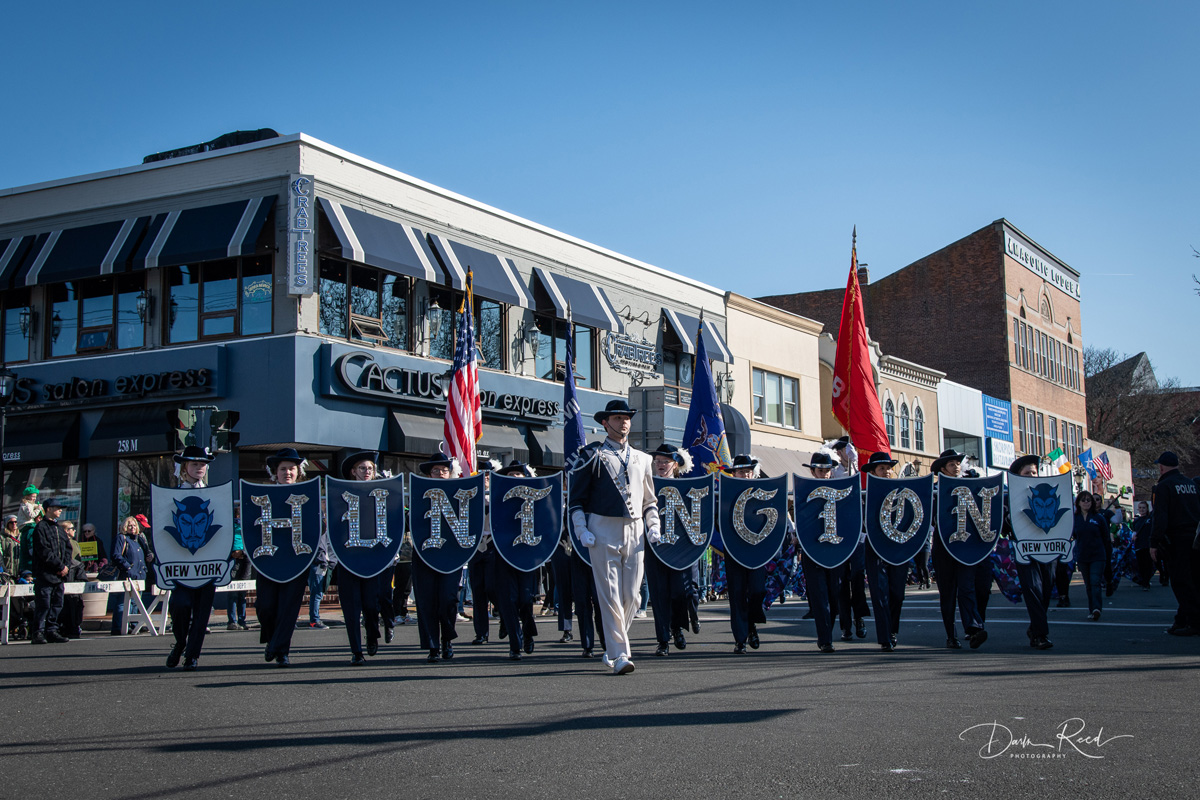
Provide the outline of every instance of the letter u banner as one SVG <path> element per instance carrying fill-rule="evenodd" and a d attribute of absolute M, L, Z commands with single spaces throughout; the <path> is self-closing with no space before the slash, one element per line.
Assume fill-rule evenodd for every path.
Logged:
<path fill-rule="evenodd" d="M 233 545 L 234 525 L 232 502 L 232 482 L 212 487 L 194 488 L 170 488 L 151 485 L 151 539 L 156 557 L 155 567 L 158 585 L 168 590 L 181 586 L 196 588 L 210 584 L 221 586 L 230 583 L 232 563 L 230 557 Z"/>
<path fill-rule="evenodd" d="M 951 556 L 964 565 L 975 565 L 987 558 L 996 546 L 1003 519 L 1003 475 L 999 474 L 985 478 L 971 479 L 939 476 L 937 490 L 937 534 Z"/>
<path fill-rule="evenodd" d="M 373 578 L 389 566 L 400 549 L 404 532 L 404 482 L 402 477 L 370 481 L 350 481 L 326 477 L 327 507 L 326 523 L 330 544 L 341 566 L 360 578 Z"/>
<path fill-rule="evenodd" d="M 928 543 L 933 515 L 933 475 L 916 478 L 900 479 L 881 478 L 868 474 L 866 493 L 866 529 L 867 537 L 876 554 L 888 564 L 903 565 L 919 553 Z"/>
<path fill-rule="evenodd" d="M 320 499 L 320 477 L 301 483 L 284 485 L 251 483 L 244 480 L 240 481 L 242 528 L 245 551 L 256 572 L 275 582 L 286 583 L 306 573 L 315 558 L 321 533 Z"/>
<path fill-rule="evenodd" d="M 409 514 L 414 554 L 433 570 L 445 574 L 452 574 L 462 569 L 477 550 L 484 526 L 483 473 L 474 476 L 452 479 L 435 479 L 413 474 L 409 476 L 410 488 Z"/>
<path fill-rule="evenodd" d="M 819 566 L 832 569 L 842 565 L 853 553 L 857 546 L 862 527 L 862 499 L 860 479 L 857 475 L 834 479 L 814 479 L 793 475 L 795 499 L 797 536 L 804 554 Z"/>
<path fill-rule="evenodd" d="M 532 572 L 550 559 L 561 538 L 563 519 L 563 493 L 562 472 L 551 476 L 539 478 L 514 477 L 494 474 L 491 478 L 490 498 L 492 540 L 497 552 L 509 565 L 522 572 Z"/>
<path fill-rule="evenodd" d="M 670 568 L 678 570 L 688 569 L 700 559 L 712 540 L 715 517 L 714 475 L 708 474 L 694 478 L 654 478 L 654 486 L 657 498 L 661 528 L 661 537 L 658 543 L 650 545 L 660 560 Z"/>
<path fill-rule="evenodd" d="M 756 569 L 769 563 L 781 549 L 787 529 L 787 474 L 775 478 L 761 479 L 740 479 L 725 475 L 720 478 L 720 526 L 726 556 L 748 569 Z"/>

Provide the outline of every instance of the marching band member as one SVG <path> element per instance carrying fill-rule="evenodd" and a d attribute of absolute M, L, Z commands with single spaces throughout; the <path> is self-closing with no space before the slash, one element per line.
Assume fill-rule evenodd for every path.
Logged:
<path fill-rule="evenodd" d="M 652 462 L 649 455 L 630 446 L 628 437 L 634 412 L 623 398 L 611 401 L 593 418 L 605 428 L 607 437 L 590 462 L 572 473 L 569 509 L 580 542 L 589 549 L 603 624 L 606 647 L 604 663 L 611 666 L 614 675 L 628 674 L 634 670 L 628 632 L 640 604 L 640 590 L 643 574 L 643 554 L 647 536 L 656 541 L 659 535 L 659 518 L 652 477 Z"/>
<path fill-rule="evenodd" d="M 454 658 L 452 642 L 456 637 L 457 602 L 461 570 L 448 574 L 441 573 L 426 564 L 416 553 L 412 563 L 413 593 L 415 598 L 420 646 L 428 651 L 427 661 L 431 663 Z M 461 469 L 456 460 L 440 452 L 419 465 L 420 472 L 438 481 L 461 476 Z"/>
<path fill-rule="evenodd" d="M 537 634 L 536 618 L 533 609 L 538 582 L 539 570 L 525 572 L 514 568 L 497 553 L 494 564 L 496 580 L 496 592 L 499 602 L 502 624 L 506 629 L 509 639 L 511 660 L 519 660 L 521 648 L 527 654 L 532 654 L 535 648 L 535 638 Z M 535 470 L 515 459 L 495 474 L 511 477 L 536 477 Z"/>
<path fill-rule="evenodd" d="M 868 586 L 872 604 L 877 640 L 883 652 L 892 652 L 896 648 L 901 611 L 905 595 L 909 564 L 893 565 L 880 558 L 868 539 L 865 554 L 865 564 Z M 867 473 L 882 478 L 894 478 L 892 470 L 898 462 L 885 451 L 873 452 L 864 468 Z"/>
<path fill-rule="evenodd" d="M 290 647 L 305 589 L 308 584 L 308 569 L 288 583 L 279 583 L 264 576 L 256 571 L 256 595 L 255 608 L 260 627 L 260 643 L 265 644 L 264 660 L 268 662 L 274 661 L 281 667 L 290 666 Z M 266 468 L 274 483 L 282 485 L 294 484 L 306 479 L 307 460 L 293 448 L 283 448 L 266 459 Z"/>
<path fill-rule="evenodd" d="M 865 529 L 860 535 L 859 544 L 850 558 L 841 568 L 838 596 L 838 612 L 843 642 L 853 642 L 855 633 L 859 639 L 867 637 L 864 618 L 869 612 L 864 586 L 866 570 L 865 563 Z M 824 449 L 830 450 L 839 462 L 832 472 L 832 478 L 847 477 L 858 473 L 857 452 L 847 435 L 827 443 Z"/>
<path fill-rule="evenodd" d="M 801 564 L 804 574 L 808 601 L 817 630 L 817 645 L 820 652 L 826 654 L 835 652 L 832 642 L 833 632 L 833 621 L 840 591 L 842 567 L 826 568 L 815 563 L 801 551 Z M 825 447 L 812 454 L 811 462 L 805 465 L 816 479 L 831 479 L 837 463 L 832 453 Z"/>
<path fill-rule="evenodd" d="M 932 519 L 932 558 L 938 586 L 940 610 L 947 636 L 946 647 L 950 649 L 961 649 L 954 622 L 954 610 L 957 603 L 964 630 L 972 649 L 976 649 L 986 641 L 988 635 L 978 611 L 976 592 L 977 569 L 990 569 L 990 560 L 986 560 L 979 565 L 967 567 L 950 555 L 937 530 L 937 514 Z M 965 455 L 949 448 L 931 463 L 931 471 L 935 474 L 958 478 Z"/>
<path fill-rule="evenodd" d="M 471 591 L 473 607 L 473 625 L 475 636 L 470 644 L 479 645 L 488 643 L 490 628 L 489 601 L 494 605 L 498 605 L 496 601 L 495 570 L 494 563 L 498 557 L 491 543 L 490 514 L 490 501 L 489 494 L 491 473 L 501 468 L 500 462 L 494 459 L 480 460 L 477 465 L 477 471 L 484 475 L 484 486 L 485 520 L 479 548 L 469 561 L 468 570 L 468 578 Z"/>
<path fill-rule="evenodd" d="M 1030 623 L 1027 633 L 1032 648 L 1040 650 L 1050 650 L 1054 645 L 1048 638 L 1049 629 L 1047 611 L 1053 586 L 1055 567 L 1058 562 L 1044 563 L 1031 559 L 1027 565 L 1017 560 L 1016 567 Z M 1025 477 L 1036 477 L 1040 458 L 1034 454 L 1016 458 L 1009 467 L 1009 474 Z M 1010 504 L 1005 502 L 1005 527 L 1011 536 L 1011 517 Z"/>
<path fill-rule="evenodd" d="M 339 563 L 336 569 L 339 602 L 346 625 L 348 641 L 352 654 L 351 666 L 361 666 L 367 663 L 363 654 L 361 621 L 365 627 L 367 639 L 367 655 L 375 656 L 378 649 L 379 630 L 378 577 L 361 578 Z M 342 463 L 341 470 L 343 480 L 368 481 L 379 478 L 377 465 L 378 453 L 374 451 L 359 451 L 348 456 Z"/>
<path fill-rule="evenodd" d="M 643 561 L 648 583 L 649 597 L 653 612 L 657 644 L 655 656 L 668 656 L 670 639 L 679 650 L 687 648 L 683 630 L 691 623 L 695 632 L 699 632 L 698 615 L 699 594 L 698 589 L 698 568 L 695 564 L 687 570 L 675 570 L 661 561 L 652 547 L 648 547 Z M 691 471 L 692 460 L 689 452 L 664 442 L 652 453 L 654 474 L 659 478 L 676 478 Z"/>
<path fill-rule="evenodd" d="M 766 622 L 764 607 L 766 596 L 766 566 L 750 570 L 737 563 L 735 559 L 726 556 L 725 561 L 728 597 L 729 597 L 731 629 L 735 640 L 734 654 L 746 654 L 748 646 L 757 650 L 761 644 L 756 624 Z M 751 479 L 760 477 L 759 461 L 751 455 L 736 455 L 727 471 L 734 478 Z M 790 518 L 787 524 L 792 527 Z"/>
<path fill-rule="evenodd" d="M 171 591 L 168 606 L 175 643 L 166 661 L 167 668 L 175 668 L 183 657 L 185 670 L 195 670 L 198 666 L 198 658 L 202 648 L 215 595 L 215 585 L 211 584 L 196 588 L 178 585 Z M 208 467 L 215 457 L 206 449 L 196 446 L 188 446 L 172 458 L 180 471 L 178 478 L 178 488 L 203 488 L 207 486 Z"/>

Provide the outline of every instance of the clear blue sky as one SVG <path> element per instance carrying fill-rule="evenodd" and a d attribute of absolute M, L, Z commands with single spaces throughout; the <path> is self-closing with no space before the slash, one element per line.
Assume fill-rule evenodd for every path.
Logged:
<path fill-rule="evenodd" d="M 5 10 L 5 122 L 0 128 L 0 186 L 12 186 L 134 164 L 148 153 L 204 141 L 231 130 L 263 127 L 306 133 L 441 186 L 659 266 L 750 296 L 842 286 L 848 264 L 850 228 L 858 225 L 860 257 L 878 278 L 1003 216 L 1082 274 L 1085 342 L 1150 355 L 1163 375 L 1200 385 L 1195 346 L 1200 308 L 1190 275 L 1200 272 L 1197 155 L 1200 109 L 1200 4 L 1192 2 L 833 3 L 401 2 L 354 4 L 244 1 L 235 3 L 25 3 Z"/>

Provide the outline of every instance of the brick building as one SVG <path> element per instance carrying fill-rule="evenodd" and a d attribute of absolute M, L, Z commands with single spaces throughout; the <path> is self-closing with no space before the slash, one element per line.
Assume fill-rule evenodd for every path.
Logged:
<path fill-rule="evenodd" d="M 1086 447 L 1086 408 L 1083 377 L 1079 273 L 1047 251 L 1003 218 L 873 283 L 866 269 L 860 269 L 866 321 L 871 336 L 885 353 L 944 372 L 948 379 L 1012 403 L 1012 435 L 1018 452 L 1043 455 L 1061 446 L 1071 460 Z M 824 323 L 829 330 L 838 330 L 844 288 L 762 297 L 762 301 Z"/>

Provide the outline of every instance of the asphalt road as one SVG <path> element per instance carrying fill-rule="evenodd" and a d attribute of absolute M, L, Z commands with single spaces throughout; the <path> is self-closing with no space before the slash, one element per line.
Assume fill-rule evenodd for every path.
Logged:
<path fill-rule="evenodd" d="M 1169 589 L 1141 590 L 1124 583 L 1095 624 L 1078 608 L 1051 611 L 1052 651 L 1034 652 L 1026 645 L 1024 609 L 993 594 L 988 618 L 991 637 L 979 650 L 946 651 L 934 591 L 908 593 L 898 652 L 881 654 L 872 634 L 829 655 L 816 653 L 813 623 L 799 619 L 807 605 L 794 601 L 771 610 L 760 650 L 735 657 L 724 604 L 702 605 L 703 632 L 666 658 L 654 658 L 651 620 L 634 623 L 636 673 L 612 678 L 596 659 L 584 661 L 576 644 L 559 644 L 553 618 L 543 618 L 536 653 L 512 664 L 501 641 L 473 647 L 469 623 L 461 623 L 455 661 L 429 666 L 418 649 L 416 626 L 405 626 L 367 667 L 350 668 L 344 629 L 296 631 L 290 670 L 263 663 L 257 632 L 225 632 L 223 612 L 216 612 L 198 672 L 164 670 L 169 638 L 86 635 L 82 641 L 41 647 L 20 643 L 0 649 L 0 688 L 4 709 L 2 798 L 307 797 L 347 798 L 776 797 L 1195 797 L 1198 774 L 1194 724 L 1200 704 L 1200 639 L 1165 636 L 1175 605 Z"/>

